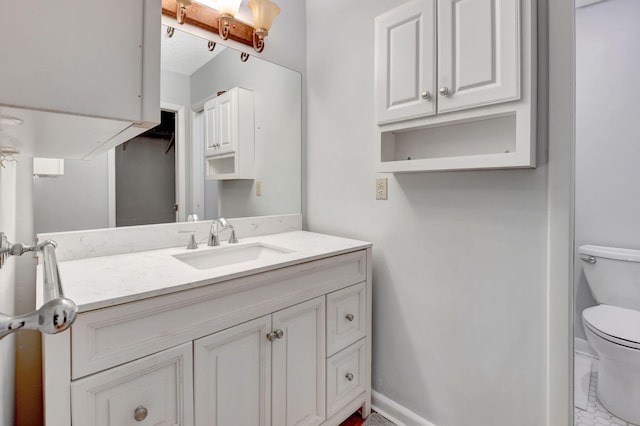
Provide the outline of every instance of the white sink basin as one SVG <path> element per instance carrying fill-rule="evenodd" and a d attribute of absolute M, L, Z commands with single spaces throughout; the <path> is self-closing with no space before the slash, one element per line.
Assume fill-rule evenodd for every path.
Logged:
<path fill-rule="evenodd" d="M 231 245 L 222 247 L 218 247 L 204 251 L 196 251 L 177 255 L 173 255 L 174 258 L 194 268 L 202 270 L 210 269 L 250 261 L 274 258 L 280 255 L 293 252 L 292 250 L 261 243 L 254 243 L 243 245 Z"/>

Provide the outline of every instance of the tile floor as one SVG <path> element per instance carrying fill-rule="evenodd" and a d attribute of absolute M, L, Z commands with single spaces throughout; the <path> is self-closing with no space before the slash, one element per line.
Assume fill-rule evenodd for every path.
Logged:
<path fill-rule="evenodd" d="M 597 399 L 596 393 L 597 379 L 597 359 L 592 360 L 590 381 L 588 393 L 588 400 L 586 410 L 575 408 L 575 426 L 638 426 L 620 419 L 607 411 L 600 403 Z M 575 356 L 582 356 L 579 353 Z"/>

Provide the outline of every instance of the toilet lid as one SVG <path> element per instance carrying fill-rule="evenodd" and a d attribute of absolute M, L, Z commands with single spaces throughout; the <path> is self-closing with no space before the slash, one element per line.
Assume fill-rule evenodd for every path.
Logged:
<path fill-rule="evenodd" d="M 640 347 L 640 311 L 607 305 L 600 305 L 588 308 L 583 311 L 583 319 L 586 325 L 595 332 L 603 337 L 620 344 L 636 348 Z"/>

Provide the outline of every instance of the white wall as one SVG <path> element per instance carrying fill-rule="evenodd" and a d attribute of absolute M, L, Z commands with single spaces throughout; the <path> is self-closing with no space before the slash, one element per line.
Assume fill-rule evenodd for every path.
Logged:
<path fill-rule="evenodd" d="M 539 168 L 532 170 L 432 173 L 389 175 L 389 201 L 375 201 L 374 143 L 375 131 L 373 90 L 374 48 L 374 17 L 404 2 L 400 0 L 307 0 L 307 82 L 308 86 L 307 218 L 309 230 L 373 241 L 374 332 L 373 339 L 373 388 L 436 426 L 487 425 L 539 426 L 546 423 L 547 407 L 547 229 L 548 224 L 546 146 L 543 139 L 539 144 Z"/>
<path fill-rule="evenodd" d="M 576 246 L 587 244 L 640 249 L 640 198 L 638 193 L 640 148 L 638 122 L 638 101 L 640 97 L 640 58 L 638 54 L 640 50 L 640 3 L 636 0 L 610 0 L 576 10 Z M 582 270 L 582 264 L 576 251 L 575 294 L 575 333 L 577 337 L 585 338 L 581 314 L 583 309 L 594 304 Z"/>

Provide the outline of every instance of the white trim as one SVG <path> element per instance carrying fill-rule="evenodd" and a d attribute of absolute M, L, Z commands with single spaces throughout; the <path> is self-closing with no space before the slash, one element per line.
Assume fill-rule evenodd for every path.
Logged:
<path fill-rule="evenodd" d="M 603 0 L 575 0 L 575 9 L 580 8 L 588 6 L 601 2 L 605 1 Z"/>
<path fill-rule="evenodd" d="M 541 105 L 547 105 L 547 114 L 539 114 L 548 119 L 548 152 L 542 155 L 547 156 L 548 189 L 547 268 L 547 325 L 546 422 L 546 426 L 566 426 L 573 425 L 573 301 L 574 192 L 575 130 L 575 9 L 573 1 L 561 1 L 549 0 L 539 14 L 539 24 L 548 24 L 548 29 L 541 29 L 540 34 L 546 35 L 546 39 L 541 39 L 539 45 L 548 48 L 548 56 L 541 52 L 541 66 L 548 70 L 547 79 L 541 86 Z M 545 103 L 545 93 L 548 97 Z M 545 79 L 543 73 L 541 81 Z"/>
<path fill-rule="evenodd" d="M 191 139 L 192 147 L 192 160 L 191 164 L 192 170 L 192 203 L 191 208 L 193 212 L 197 213 L 200 219 L 205 219 L 205 198 L 204 189 L 205 173 L 203 123 L 204 119 L 204 114 L 202 110 L 196 111 L 191 110 L 192 135 Z"/>
<path fill-rule="evenodd" d="M 375 391 L 372 391 L 372 402 L 373 410 L 377 412 L 398 426 L 435 426 L 434 424 L 421 417 L 410 410 L 387 397 Z"/>
<path fill-rule="evenodd" d="M 574 340 L 574 349 L 576 353 L 581 353 L 598 359 L 598 354 L 593 348 L 587 340 L 580 338 L 576 337 Z"/>
<path fill-rule="evenodd" d="M 116 227 L 116 193 L 115 164 L 115 148 L 111 148 L 108 152 L 108 220 L 109 223 L 108 226 L 114 228 Z"/>
<path fill-rule="evenodd" d="M 185 107 L 180 105 L 161 102 L 161 109 L 175 113 L 176 130 L 175 135 L 175 173 L 176 195 L 176 201 L 179 207 L 175 218 L 177 223 L 186 221 L 186 213 L 187 208 L 186 201 L 186 171 L 187 171 L 185 142 L 186 138 L 185 128 L 186 130 Z"/>

